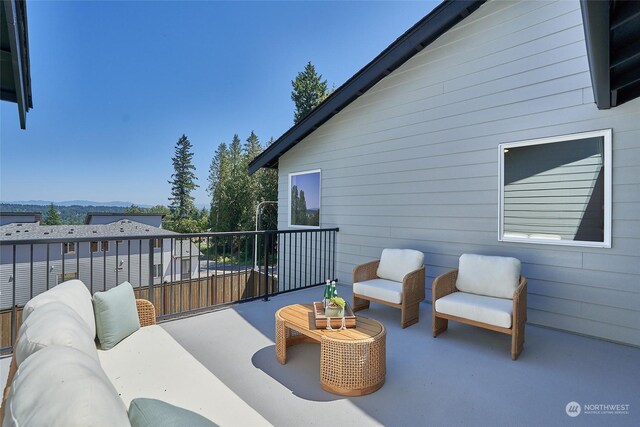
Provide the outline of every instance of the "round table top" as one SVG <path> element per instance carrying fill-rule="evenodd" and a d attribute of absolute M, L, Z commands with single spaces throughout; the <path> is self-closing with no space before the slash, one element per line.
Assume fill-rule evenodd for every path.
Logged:
<path fill-rule="evenodd" d="M 364 340 L 377 337 L 385 332 L 385 328 L 383 324 L 375 320 L 360 316 L 356 316 L 356 327 L 342 330 L 329 330 L 316 328 L 312 304 L 296 304 L 282 307 L 276 312 L 276 316 L 286 322 L 287 326 L 292 326 L 297 330 L 304 330 L 305 335 L 312 336 L 319 341 L 323 336 L 329 338 L 338 340 L 353 341 Z"/>

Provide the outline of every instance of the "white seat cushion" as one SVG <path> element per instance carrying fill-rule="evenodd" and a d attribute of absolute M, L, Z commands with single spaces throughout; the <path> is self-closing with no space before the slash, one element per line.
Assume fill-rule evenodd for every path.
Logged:
<path fill-rule="evenodd" d="M 110 350 L 98 350 L 99 359 L 104 370 L 120 395 L 123 402 L 128 407 L 133 399 L 140 397 L 158 399 L 199 414 L 222 426 L 253 426 L 270 425 L 263 417 L 246 403 L 180 345 L 159 325 L 143 327 L 120 342 Z"/>
<path fill-rule="evenodd" d="M 511 328 L 512 322 L 512 315 L 513 301 L 508 299 L 490 297 L 460 292 L 455 292 L 436 300 L 435 305 L 436 312 L 455 316 L 504 328 Z"/>
<path fill-rule="evenodd" d="M 512 299 L 516 288 L 519 282 L 521 264 L 519 260 L 515 258 L 507 257 L 487 256 L 468 254 L 463 254 L 459 260 L 459 266 L 456 287 L 459 291 L 464 292 L 487 296 Z"/>
<path fill-rule="evenodd" d="M 94 338 L 85 323 L 75 311 L 65 304 L 58 302 L 50 302 L 34 311 L 21 326 L 15 351 L 17 367 L 21 365 L 26 359 L 44 348 L 56 345 L 72 347 L 83 352 L 98 362 L 98 358 Z"/>
<path fill-rule="evenodd" d="M 23 322 L 27 320 L 28 316 L 37 308 L 53 301 L 57 301 L 67 305 L 77 312 L 87 325 L 93 336 L 95 337 L 96 333 L 95 321 L 91 294 L 85 284 L 81 280 L 74 279 L 62 283 L 28 301 L 24 307 L 22 314 Z"/>
<path fill-rule="evenodd" d="M 61 427 L 76 426 L 110 427 L 129 426 L 127 410 L 119 396 L 97 361 L 78 350 L 64 346 L 52 346 L 37 352 L 22 363 L 16 373 L 7 401 L 7 412 L 3 421 L 3 427 L 16 426 L 22 427 L 57 426 Z"/>
<path fill-rule="evenodd" d="M 400 282 L 383 279 L 373 279 L 362 282 L 357 282 L 353 284 L 353 293 L 377 299 L 391 303 L 398 304 L 402 303 L 402 283 Z"/>
<path fill-rule="evenodd" d="M 419 251 L 408 249 L 384 249 L 382 252 L 379 265 L 377 271 L 377 276 L 382 279 L 393 280 L 391 281 L 402 282 L 405 275 L 422 267 L 424 260 L 424 254 Z"/>

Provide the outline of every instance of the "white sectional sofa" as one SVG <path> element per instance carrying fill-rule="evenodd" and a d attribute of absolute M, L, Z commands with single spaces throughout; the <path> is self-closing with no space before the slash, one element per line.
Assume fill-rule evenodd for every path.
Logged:
<path fill-rule="evenodd" d="M 155 325 L 155 314 L 152 304 L 144 300 L 136 300 L 141 327 L 108 350 L 102 350 L 95 340 L 96 334 L 92 298 L 86 286 L 80 280 L 72 280 L 59 285 L 31 300 L 23 310 L 23 324 L 19 331 L 0 413 L 3 427 L 16 426 L 110 426 L 131 425 L 132 399 L 151 398 L 191 411 L 196 418 L 205 418 L 220 426 L 253 426 L 270 425 L 266 420 L 209 371 L 171 337 L 161 326 Z M 167 425 L 192 425 L 192 421 L 175 422 L 175 416 Z M 193 420 L 188 413 L 185 420 Z"/>

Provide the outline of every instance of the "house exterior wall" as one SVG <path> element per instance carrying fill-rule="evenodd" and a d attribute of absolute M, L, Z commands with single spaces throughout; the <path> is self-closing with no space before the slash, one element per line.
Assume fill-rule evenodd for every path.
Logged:
<path fill-rule="evenodd" d="M 513 256 L 522 260 L 522 272 L 528 279 L 528 322 L 638 346 L 640 346 L 640 127 L 640 98 L 610 110 L 598 110 L 593 100 L 580 7 L 577 1 L 523 2 L 490 1 L 361 96 L 279 159 L 279 229 L 288 228 L 288 173 L 322 169 L 321 227 L 339 227 L 337 253 L 337 276 L 342 283 L 350 283 L 353 266 L 378 257 L 384 247 L 413 248 L 425 252 L 427 300 L 434 277 L 456 267 L 461 253 Z M 498 144 L 609 128 L 613 130 L 612 189 L 612 248 L 593 248 L 498 242 L 499 199 Z"/>
<path fill-rule="evenodd" d="M 16 304 L 21 305 L 27 302 L 31 297 L 43 292 L 59 283 L 58 276 L 63 273 L 63 258 L 64 260 L 64 274 L 80 272 L 78 279 L 82 280 L 92 292 L 108 290 L 125 281 L 130 281 L 134 287 L 149 285 L 149 240 L 121 240 L 116 251 L 116 244 L 114 240 L 109 241 L 109 251 L 90 253 L 90 242 L 76 243 L 76 253 L 62 254 L 62 243 L 50 243 L 47 256 L 47 244 L 34 244 L 32 259 L 30 245 L 16 245 L 15 259 L 16 263 L 15 278 L 13 272 L 13 246 L 0 246 L 0 308 L 4 309 L 12 306 L 14 283 L 16 291 Z M 171 238 L 164 238 L 162 248 L 153 248 L 153 264 L 162 264 L 163 277 L 154 278 L 154 284 L 181 280 L 181 258 L 171 255 Z M 187 257 L 191 263 L 190 275 L 192 279 L 198 277 L 199 260 L 197 256 Z"/>

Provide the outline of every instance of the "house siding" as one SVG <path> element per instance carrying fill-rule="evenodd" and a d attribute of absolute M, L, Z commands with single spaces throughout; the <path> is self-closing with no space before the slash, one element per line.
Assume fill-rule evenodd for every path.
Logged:
<path fill-rule="evenodd" d="M 339 227 L 337 251 L 337 279 L 350 284 L 353 266 L 378 257 L 384 247 L 415 248 L 425 252 L 427 300 L 433 278 L 457 266 L 461 253 L 514 256 L 523 261 L 522 272 L 529 280 L 528 322 L 638 346 L 640 346 L 640 121 L 640 98 L 610 110 L 598 110 L 593 100 L 579 1 L 533 2 L 490 1 L 365 93 L 279 159 L 279 228 L 288 227 L 288 173 L 314 169 L 322 169 L 321 227 Z M 609 128 L 613 130 L 612 189 L 612 248 L 593 248 L 498 242 L 499 199 L 498 144 Z"/>

